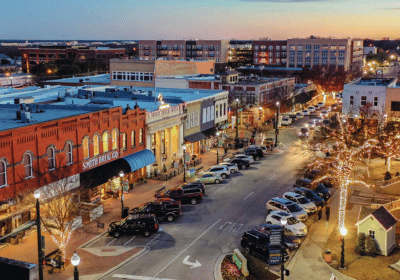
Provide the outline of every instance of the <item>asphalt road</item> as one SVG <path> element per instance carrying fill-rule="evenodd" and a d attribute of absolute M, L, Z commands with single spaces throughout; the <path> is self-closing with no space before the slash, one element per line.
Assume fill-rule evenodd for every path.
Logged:
<path fill-rule="evenodd" d="M 309 121 L 307 116 L 300 121 L 285 128 L 280 131 L 279 139 L 283 144 L 284 149 L 282 153 L 268 155 L 261 160 L 255 163 L 248 169 L 232 175 L 219 185 L 206 185 L 206 194 L 202 202 L 196 205 L 182 205 L 183 216 L 173 223 L 162 223 L 163 231 L 149 238 L 138 236 L 133 239 L 128 238 L 117 242 L 123 244 L 128 242 L 127 246 L 146 245 L 149 249 L 146 253 L 127 263 L 103 279 L 113 280 L 120 279 L 186 279 L 214 279 L 214 266 L 218 258 L 223 254 L 232 253 L 235 248 L 240 248 L 240 240 L 243 232 L 265 222 L 266 213 L 265 204 L 270 198 L 281 195 L 286 191 L 290 190 L 295 180 L 298 169 L 308 157 L 311 154 L 298 144 L 302 141 L 297 138 L 297 133 L 302 123 Z M 104 242 L 116 242 L 109 238 Z"/>

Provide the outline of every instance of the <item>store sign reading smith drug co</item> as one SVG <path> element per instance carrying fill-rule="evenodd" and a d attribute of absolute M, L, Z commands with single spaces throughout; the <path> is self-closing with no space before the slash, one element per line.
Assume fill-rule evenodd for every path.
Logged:
<path fill-rule="evenodd" d="M 119 158 L 119 153 L 118 151 L 115 151 L 93 158 L 84 162 L 83 163 L 83 170 L 91 169 L 92 168 L 97 166 L 115 159 Z"/>

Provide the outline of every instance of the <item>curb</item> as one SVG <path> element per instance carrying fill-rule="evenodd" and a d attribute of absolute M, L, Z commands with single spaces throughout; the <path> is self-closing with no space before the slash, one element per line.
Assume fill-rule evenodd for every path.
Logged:
<path fill-rule="evenodd" d="M 221 265 L 222 261 L 225 257 L 226 256 L 230 254 L 223 254 L 225 255 L 221 255 L 217 260 L 214 266 L 214 280 L 223 280 L 222 274 L 221 271 Z"/>
<path fill-rule="evenodd" d="M 107 234 L 107 231 L 104 231 L 104 232 L 96 236 L 90 240 L 78 247 L 80 249 L 85 247 L 93 243 L 94 243 L 100 239 L 105 235 Z"/>
<path fill-rule="evenodd" d="M 357 279 L 347 276 L 343 274 L 339 271 L 331 267 L 328 263 L 324 262 L 325 266 L 327 266 L 330 271 L 339 279 L 348 280 L 357 280 Z"/>
<path fill-rule="evenodd" d="M 127 263 L 148 252 L 149 250 L 150 252 L 150 248 L 146 246 L 144 246 L 142 250 L 141 250 L 137 253 L 133 255 L 117 265 L 113 267 L 107 271 L 103 273 L 98 277 L 97 276 L 96 280 L 100 280 L 103 279 L 110 274 L 117 270 L 123 266 Z M 139 247 L 134 247 L 137 248 Z"/>

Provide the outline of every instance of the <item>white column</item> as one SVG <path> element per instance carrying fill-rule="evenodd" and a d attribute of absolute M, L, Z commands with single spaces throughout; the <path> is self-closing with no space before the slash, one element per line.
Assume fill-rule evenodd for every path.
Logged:
<path fill-rule="evenodd" d="M 151 147 L 151 136 L 149 128 L 147 131 L 146 138 L 146 147 L 147 149 Z M 146 176 L 147 178 L 150 173 L 151 171 L 151 166 L 149 165 L 147 165 L 146 168 Z"/>

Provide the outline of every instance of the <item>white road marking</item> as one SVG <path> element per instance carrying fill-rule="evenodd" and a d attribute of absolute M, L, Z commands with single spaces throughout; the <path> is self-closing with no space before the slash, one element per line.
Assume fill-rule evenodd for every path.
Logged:
<path fill-rule="evenodd" d="M 162 269 L 153 277 L 155 277 L 161 273 L 163 271 L 172 263 L 181 255 L 190 247 L 199 239 L 204 235 L 212 228 L 218 223 L 222 220 L 220 219 L 217 221 L 205 231 L 191 243 L 180 253 L 172 260 Z"/>
<path fill-rule="evenodd" d="M 242 200 L 245 200 L 254 193 L 252 192 Z"/>
<path fill-rule="evenodd" d="M 222 232 L 222 230 L 227 223 L 226 221 L 218 230 L 221 230 Z"/>
<path fill-rule="evenodd" d="M 159 234 L 157 234 L 153 239 L 146 244 L 147 245 L 151 243 L 153 241 L 161 235 Z"/>
<path fill-rule="evenodd" d="M 173 280 L 175 279 L 159 278 L 150 277 L 142 276 L 129 275 L 121 274 L 115 274 L 111 277 L 117 278 L 128 279 L 145 280 Z"/>
<path fill-rule="evenodd" d="M 273 179 L 276 175 L 273 175 L 269 180 Z"/>
<path fill-rule="evenodd" d="M 184 264 L 191 266 L 190 270 L 191 269 L 197 267 L 198 267 L 202 266 L 200 262 L 197 259 L 195 263 L 194 262 L 190 262 L 189 259 L 190 255 L 187 255 L 183 261 L 183 265 Z"/>
<path fill-rule="evenodd" d="M 108 246 L 117 239 L 115 238 L 105 246 Z"/>
<path fill-rule="evenodd" d="M 236 223 L 232 223 L 234 224 L 230 227 L 229 232 L 231 232 L 234 227 L 235 227 Z"/>
<path fill-rule="evenodd" d="M 133 237 L 124 244 L 122 245 L 125 246 L 126 245 L 136 237 L 135 235 L 134 237 Z"/>
<path fill-rule="evenodd" d="M 238 227 L 237 227 L 231 232 L 237 232 L 243 225 L 244 224 L 239 224 Z"/>

